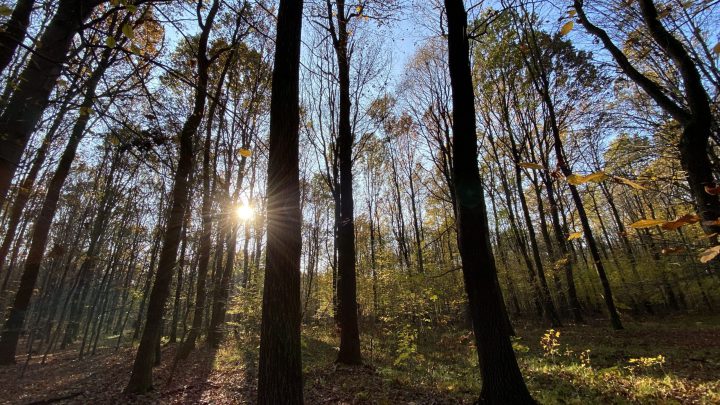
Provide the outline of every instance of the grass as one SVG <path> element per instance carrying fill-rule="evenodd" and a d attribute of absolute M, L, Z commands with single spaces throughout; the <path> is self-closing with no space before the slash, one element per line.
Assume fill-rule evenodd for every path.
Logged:
<path fill-rule="evenodd" d="M 553 354 L 544 349 L 540 342 L 547 330 L 530 325 L 518 325 L 514 346 L 529 389 L 539 402 L 548 404 L 627 403 L 692 403 L 705 404 L 720 403 L 720 319 L 716 317 L 680 317 L 644 322 L 628 322 L 624 331 L 613 331 L 600 320 L 587 325 L 574 325 L 560 328 Z M 336 355 L 336 337 L 329 326 L 305 327 L 303 337 L 303 359 L 308 389 L 313 390 L 320 386 L 337 385 L 341 394 L 347 390 L 347 399 L 353 402 L 404 402 L 391 396 L 408 391 L 421 393 L 420 397 L 442 398 L 448 402 L 472 403 L 480 390 L 480 379 L 472 336 L 464 330 L 450 328 L 432 329 L 426 326 L 421 328 L 405 325 L 400 327 L 388 327 L 363 335 L 363 352 L 368 366 L 361 376 L 337 376 L 336 369 L 326 371 Z M 356 380 L 364 380 L 365 385 L 358 387 Z"/>
<path fill-rule="evenodd" d="M 604 403 L 720 404 L 720 317 L 683 316 L 639 322 L 626 320 L 626 331 L 613 331 L 604 320 L 591 320 L 588 325 L 570 325 L 551 332 L 535 324 L 516 321 L 517 336 L 513 342 L 525 380 L 534 397 L 543 404 L 585 404 Z M 302 340 L 305 394 L 306 403 L 351 404 L 453 404 L 474 402 L 481 388 L 476 356 L 472 335 L 464 327 L 436 327 L 425 321 L 404 324 L 396 322 L 361 326 L 365 366 L 347 367 L 333 364 L 338 350 L 336 331 L 332 324 L 304 326 Z M 136 351 L 130 346 L 115 352 L 113 344 L 100 348 L 97 354 L 78 361 L 76 347 L 52 356 L 44 366 L 35 358 L 30 364 L 24 378 L 18 378 L 22 364 L 0 368 L 0 381 L 8 382 L 0 395 L 0 403 L 26 403 L 74 395 L 75 403 L 203 403 L 226 404 L 253 403 L 255 398 L 259 340 L 257 331 L 238 323 L 228 330 L 226 342 L 219 350 L 208 350 L 201 345 L 176 369 L 171 383 L 171 362 L 176 344 L 163 348 L 163 364 L 152 372 L 158 389 L 143 397 L 126 397 L 122 393 Z"/>

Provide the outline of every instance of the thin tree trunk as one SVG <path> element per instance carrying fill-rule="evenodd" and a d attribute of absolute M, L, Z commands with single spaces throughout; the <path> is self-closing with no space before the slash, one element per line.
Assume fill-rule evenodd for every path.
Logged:
<path fill-rule="evenodd" d="M 125 389 L 125 393 L 144 393 L 152 388 L 152 369 L 155 347 L 160 337 L 164 307 L 169 294 L 170 285 L 176 263 L 181 230 L 188 202 L 189 182 L 190 173 L 193 167 L 193 142 L 202 119 L 207 95 L 208 74 L 210 62 L 207 56 L 208 39 L 219 7 L 219 0 L 214 0 L 208 12 L 200 37 L 197 55 L 198 79 L 194 99 L 193 111 L 184 124 L 179 136 L 180 142 L 179 160 L 174 178 L 169 215 L 155 279 L 149 299 L 146 321 L 128 385 Z"/>
<path fill-rule="evenodd" d="M 17 344 L 44 256 L 50 228 L 57 209 L 58 200 L 63 186 L 68 175 L 79 144 L 83 137 L 90 118 L 90 113 L 81 113 L 92 108 L 95 97 L 95 91 L 100 80 L 109 65 L 111 53 L 109 49 L 104 51 L 101 61 L 88 80 L 84 99 L 81 105 L 81 112 L 74 126 L 64 152 L 58 164 L 56 171 L 51 180 L 40 212 L 33 228 L 30 246 L 19 288 L 3 328 L 0 338 L 0 364 L 7 364 L 14 363 Z"/>
<path fill-rule="evenodd" d="M 34 51 L 28 63 L 17 82 L 18 86 L 11 96 L 7 106 L 0 117 L 0 134 L 5 134 L 0 139 L 0 204 L 4 202 L 11 182 L 30 137 L 49 102 L 49 97 L 60 74 L 75 36 L 100 0 L 60 0 L 56 13 L 38 41 L 39 46 Z"/>

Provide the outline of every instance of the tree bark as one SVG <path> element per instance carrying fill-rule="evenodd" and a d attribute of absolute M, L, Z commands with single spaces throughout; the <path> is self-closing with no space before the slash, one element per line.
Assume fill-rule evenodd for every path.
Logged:
<path fill-rule="evenodd" d="M 340 332 L 340 346 L 337 359 L 337 363 L 350 364 L 358 364 L 362 362 L 360 347 L 356 283 L 356 263 L 353 192 L 352 157 L 353 137 L 350 119 L 351 112 L 350 85 L 350 56 L 348 52 L 348 43 L 347 18 L 345 14 L 345 0 L 338 0 L 336 4 L 337 22 L 337 32 L 333 31 L 333 42 L 338 63 L 339 95 L 338 153 L 339 163 L 340 191 L 340 222 L 338 226 L 338 324 Z"/>
<path fill-rule="evenodd" d="M 301 237 L 302 215 L 300 209 L 299 166 L 299 70 L 303 0 L 280 0 L 278 16 L 275 59 L 272 77 L 267 193 L 267 249 L 262 314 L 257 404 L 303 404 L 300 332 L 301 315 L 300 286 Z"/>
<path fill-rule="evenodd" d="M 448 57 L 453 103 L 453 146 L 455 190 L 457 198 L 457 237 L 461 258 L 466 291 L 469 303 L 482 379 L 482 388 L 478 403 L 497 404 L 535 404 L 525 384 L 512 348 L 505 322 L 503 307 L 489 235 L 486 209 L 484 203 L 483 189 L 477 165 L 477 137 L 476 132 L 473 87 L 470 67 L 466 12 L 463 0 L 445 0 L 448 26 Z"/>
<path fill-rule="evenodd" d="M 18 0 L 9 21 L 5 25 L 4 30 L 0 30 L 0 73 L 4 72 L 5 68 L 9 65 L 19 44 L 24 40 L 29 23 L 31 14 L 34 4 L 34 0 Z"/>

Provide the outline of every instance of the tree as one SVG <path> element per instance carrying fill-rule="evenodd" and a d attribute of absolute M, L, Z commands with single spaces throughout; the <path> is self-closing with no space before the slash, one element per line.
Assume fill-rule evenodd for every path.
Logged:
<path fill-rule="evenodd" d="M 4 72 L 5 68 L 9 65 L 19 44 L 24 40 L 35 0 L 18 0 L 10 18 L 5 25 L 4 29 L 0 33 L 0 73 Z"/>
<path fill-rule="evenodd" d="M 300 273 L 302 220 L 300 206 L 299 167 L 299 73 L 302 14 L 303 0 L 281 0 L 278 13 L 275 58 L 272 77 L 268 174 L 267 187 L 267 246 L 260 343 L 258 404 L 303 404 L 300 334 L 301 311 L 300 292 Z"/>
<path fill-rule="evenodd" d="M 449 68 L 453 97 L 453 176 L 458 207 L 457 212 L 458 245 L 461 257 L 466 292 L 470 311 L 483 384 L 478 403 L 513 404 L 534 403 L 525 384 L 510 342 L 502 300 L 491 245 L 482 184 L 477 166 L 477 145 L 473 88 L 470 68 L 467 14 L 462 0 L 444 0 L 447 17 Z"/>
<path fill-rule="evenodd" d="M 156 345 L 160 338 L 164 309 L 170 290 L 170 285 L 175 267 L 182 226 L 188 202 L 189 178 L 193 165 L 193 142 L 203 117 L 207 95 L 208 72 L 212 59 L 207 55 L 208 42 L 213 23 L 219 7 L 219 0 L 214 0 L 203 21 L 202 15 L 203 1 L 197 3 L 197 16 L 201 31 L 196 57 L 197 69 L 197 81 L 192 112 L 185 122 L 179 134 L 180 147 L 178 164 L 175 172 L 168 218 L 154 283 L 150 294 L 145 325 L 129 381 L 125 389 L 125 393 L 143 393 L 152 389 L 152 367 L 155 356 Z"/>
<path fill-rule="evenodd" d="M 676 101 L 674 95 L 667 93 L 660 84 L 638 70 L 623 51 L 615 44 L 606 31 L 591 22 L 587 14 L 582 0 L 574 0 L 574 7 L 581 23 L 590 34 L 599 39 L 623 72 L 633 81 L 683 128 L 678 147 L 682 166 L 685 171 L 691 194 L 694 198 L 697 211 L 703 220 L 702 224 L 707 235 L 716 235 L 710 238 L 716 243 L 720 226 L 716 223 L 720 215 L 720 199 L 716 193 L 707 192 L 706 188 L 712 189 L 715 185 L 713 167 L 708 152 L 709 141 L 712 135 L 714 119 L 709 97 L 698 69 L 697 65 L 682 42 L 666 29 L 661 20 L 656 6 L 653 0 L 639 0 L 638 5 L 645 29 L 655 43 L 673 62 L 681 76 L 684 102 Z"/>
<path fill-rule="evenodd" d="M 45 253 L 50 227 L 56 212 L 60 193 L 69 173 L 79 144 L 86 132 L 95 101 L 97 87 L 106 70 L 113 61 L 115 53 L 111 48 L 106 48 L 102 54 L 96 68 L 88 79 L 83 100 L 80 107 L 77 120 L 72 130 L 65 149 L 51 180 L 39 214 L 32 231 L 32 240 L 19 288 L 0 337 L 0 364 L 14 363 L 16 348 L 20 333 Z M 111 29 L 117 29 L 114 18 Z"/>
<path fill-rule="evenodd" d="M 40 45 L 35 50 L 26 67 L 20 76 L 17 89 L 13 92 L 8 104 L 0 116 L 0 203 L 5 200 L 11 182 L 28 141 L 49 101 L 50 94 L 55 86 L 63 64 L 73 43 L 73 38 L 82 27 L 84 22 L 103 0 L 61 0 L 58 5 L 56 13 L 39 40 Z"/>

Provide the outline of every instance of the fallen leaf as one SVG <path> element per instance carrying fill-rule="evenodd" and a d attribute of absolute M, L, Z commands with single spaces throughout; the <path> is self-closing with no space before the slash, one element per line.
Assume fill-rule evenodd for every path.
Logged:
<path fill-rule="evenodd" d="M 687 214 L 672 220 L 674 221 L 669 221 L 661 225 L 661 228 L 665 230 L 676 230 L 683 226 L 687 224 L 692 224 L 696 223 L 700 221 L 700 216 L 693 214 Z"/>

